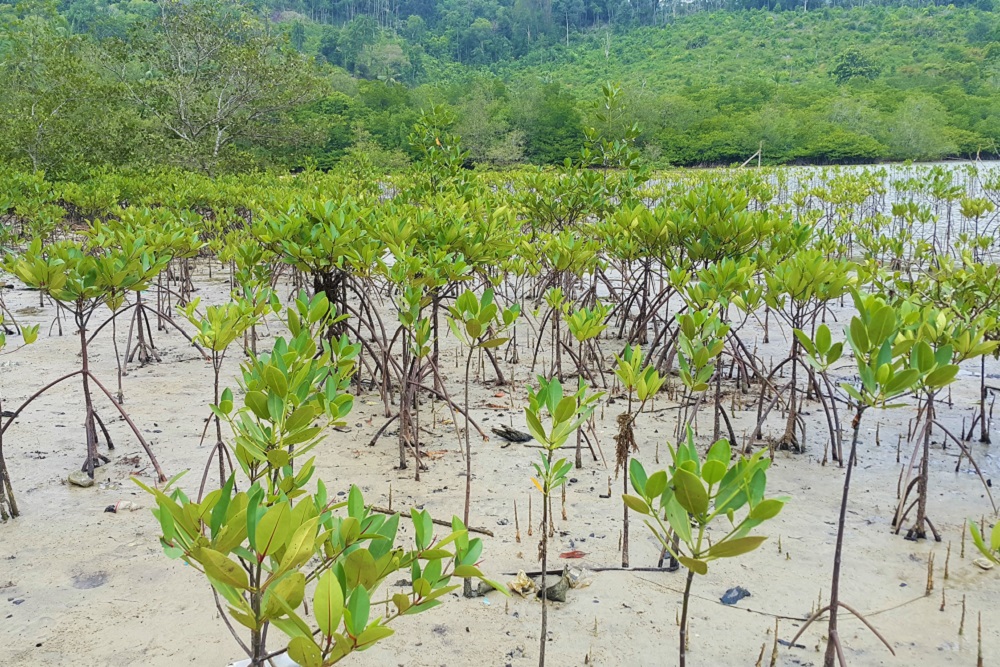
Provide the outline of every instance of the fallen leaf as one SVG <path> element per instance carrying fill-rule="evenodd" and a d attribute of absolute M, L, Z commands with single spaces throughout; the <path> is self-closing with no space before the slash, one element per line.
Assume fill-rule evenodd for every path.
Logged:
<path fill-rule="evenodd" d="M 563 559 L 579 559 L 584 557 L 588 554 L 579 550 L 574 550 L 562 553 L 558 556 Z"/>

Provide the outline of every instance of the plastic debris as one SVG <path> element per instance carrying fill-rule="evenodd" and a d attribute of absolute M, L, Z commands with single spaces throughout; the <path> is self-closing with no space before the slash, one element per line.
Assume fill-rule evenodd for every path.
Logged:
<path fill-rule="evenodd" d="M 530 597 L 537 589 L 535 582 L 530 578 L 526 574 L 523 570 L 519 570 L 515 578 L 507 584 L 509 589 L 524 598 Z"/>
<path fill-rule="evenodd" d="M 105 509 L 105 513 L 117 513 L 121 511 L 134 511 L 142 509 L 142 506 L 138 503 L 128 500 L 120 501 L 112 505 L 108 505 Z"/>
<path fill-rule="evenodd" d="M 723 605 L 734 605 L 744 598 L 751 596 L 751 593 L 743 587 L 738 586 L 728 589 L 720 599 Z"/>

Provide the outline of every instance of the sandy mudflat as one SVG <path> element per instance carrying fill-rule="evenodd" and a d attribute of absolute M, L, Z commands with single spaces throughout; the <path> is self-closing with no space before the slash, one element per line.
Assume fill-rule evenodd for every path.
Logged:
<path fill-rule="evenodd" d="M 103 508 L 124 499 L 150 505 L 128 478 L 132 473 L 151 483 L 152 473 L 139 446 L 103 399 L 97 404 L 119 446 L 91 489 L 70 488 L 63 480 L 83 460 L 83 400 L 72 380 L 32 405 L 6 433 L 6 455 L 23 517 L 0 527 L 0 665 L 222 665 L 242 656 L 219 618 L 207 583 L 182 563 L 166 559 L 157 542 L 158 526 L 147 510 L 109 514 Z M 976 665 L 976 615 L 982 611 L 983 647 L 987 666 L 1000 651 L 1000 569 L 986 572 L 974 565 L 971 540 L 960 558 L 961 522 L 992 511 L 980 482 L 966 464 L 955 474 L 956 447 L 933 447 L 930 514 L 944 541 L 910 542 L 890 532 L 900 466 L 896 461 L 896 439 L 916 409 L 867 413 L 848 518 L 842 597 L 869 617 L 893 643 L 895 659 L 857 621 L 845 618 L 841 627 L 850 665 Z M 809 450 L 802 456 L 779 452 L 769 475 L 769 493 L 793 496 L 781 516 L 763 528 L 771 538 L 758 551 L 735 561 L 713 563 L 707 576 L 695 579 L 690 665 L 754 665 L 764 643 L 768 665 L 776 614 L 781 638 L 788 640 L 820 596 L 827 597 L 843 468 L 821 465 L 824 428 L 816 403 L 806 405 Z M 682 573 L 605 571 L 587 573 L 588 586 L 570 591 L 569 601 L 550 610 L 549 665 L 675 665 Z M 399 471 L 394 426 L 374 448 L 366 445 L 385 418 L 377 394 L 359 396 L 347 432 L 332 432 L 318 451 L 318 473 L 335 492 L 358 483 L 368 501 L 386 505 L 391 482 L 396 509 L 420 503 L 441 519 L 461 513 L 465 470 L 448 410 L 437 404 L 438 425 L 422 446 L 441 453 L 416 484 L 411 470 Z M 537 664 L 540 603 L 492 594 L 484 599 L 449 598 L 445 606 L 395 624 L 397 634 L 349 664 L 429 666 Z M 164 361 L 131 370 L 125 379 L 126 407 L 148 437 L 168 475 L 192 468 L 182 484 L 193 494 L 210 448 L 198 445 L 211 393 L 211 368 L 178 334 L 157 334 Z M 527 536 L 531 465 L 539 450 L 493 438 L 485 443 L 474 435 L 473 524 L 491 529 L 497 537 L 486 540 L 484 571 L 505 583 L 517 569 L 536 570 L 537 532 Z M 583 560 L 561 561 L 585 568 L 618 565 L 621 523 L 620 478 L 610 499 L 602 499 L 613 471 L 588 456 L 567 490 L 567 521 L 559 518 L 552 552 L 585 551 Z M 0 380 L 6 409 L 76 365 L 77 338 L 46 335 L 54 307 L 37 308 L 37 293 L 15 290 L 6 295 L 7 304 L 23 321 L 43 324 L 37 344 L 0 358 Z M 528 365 L 520 364 L 503 398 L 481 383 L 472 388 L 473 415 L 485 428 L 502 422 L 522 429 Z M 658 441 L 663 455 L 677 415 L 664 398 L 636 421 L 640 458 L 651 471 Z M 956 430 L 969 418 L 978 389 L 976 367 L 967 368 L 953 388 L 953 409 L 940 408 L 940 418 Z M 824 623 L 809 629 L 799 649 L 779 648 L 778 665 L 821 665 Z M 640 522 L 632 522 L 631 565 L 654 567 L 658 550 Z M 91 358 L 99 377 L 114 385 L 115 363 L 110 338 L 102 333 Z M 612 461 L 614 420 L 623 405 L 620 401 L 597 412 L 603 455 Z M 970 443 L 987 477 L 1000 478 L 995 431 L 993 448 Z M 227 286 L 202 274 L 196 283 L 205 302 L 222 299 Z M 460 377 L 449 342 L 442 363 L 453 395 L 460 395 Z M 717 602 L 726 589 L 740 585 L 753 594 L 730 608 Z M 763 357 L 787 355 L 788 340 L 773 329 Z M 750 428 L 756 411 L 736 412 L 736 434 Z M 926 598 L 927 558 L 935 554 L 935 589 Z M 513 501 L 520 511 L 522 543 L 515 543 Z M 702 414 L 701 443 L 711 435 L 710 410 Z M 234 350 L 224 377 L 233 378 L 241 355 Z M 771 435 L 780 433 L 784 421 L 776 414 L 767 425 Z M 964 636 L 958 634 L 963 596 L 967 607 Z M 952 543 L 948 580 L 942 578 L 948 543 Z M 618 342 L 603 341 L 605 352 L 617 351 Z M 427 402 L 421 423 L 427 426 L 432 405 Z M 751 345 L 757 334 L 744 329 L 743 336 Z M 876 423 L 881 422 L 879 447 L 875 446 Z M 986 373 L 999 371 L 991 359 Z M 845 380 L 850 362 L 840 364 Z"/>

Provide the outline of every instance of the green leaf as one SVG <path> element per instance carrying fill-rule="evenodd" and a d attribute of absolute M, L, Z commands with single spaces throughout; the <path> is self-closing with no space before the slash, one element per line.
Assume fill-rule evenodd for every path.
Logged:
<path fill-rule="evenodd" d="M 242 567 L 219 552 L 206 547 L 199 547 L 192 551 L 192 557 L 203 566 L 207 575 L 211 578 L 222 583 L 245 591 L 249 586 L 247 573 Z"/>
<path fill-rule="evenodd" d="M 623 500 L 627 507 L 640 514 L 648 515 L 650 513 L 650 509 L 647 503 L 639 497 L 626 494 L 623 494 Z"/>
<path fill-rule="evenodd" d="M 654 495 L 646 493 L 646 486 L 648 479 L 644 468 L 638 459 L 632 458 L 629 462 L 629 475 L 632 488 L 642 496 L 651 497 Z"/>
<path fill-rule="evenodd" d="M 347 605 L 347 612 L 349 616 L 350 632 L 355 635 L 360 635 L 364 630 L 368 622 L 370 611 L 370 598 L 367 590 L 363 587 L 357 587 L 352 593 Z"/>
<path fill-rule="evenodd" d="M 793 332 L 799 343 L 806 352 L 807 354 L 815 356 L 817 347 L 804 331 L 795 328 Z"/>
<path fill-rule="evenodd" d="M 928 375 L 925 380 L 925 384 L 932 388 L 941 388 L 953 382 L 959 370 L 958 365 L 948 365 L 937 368 Z"/>
<path fill-rule="evenodd" d="M 279 550 L 284 543 L 289 531 L 290 525 L 288 518 L 290 509 L 288 501 L 283 501 L 269 508 L 257 525 L 256 537 L 258 554 L 265 556 Z"/>
<path fill-rule="evenodd" d="M 557 422 L 566 422 L 571 420 L 576 410 L 576 399 L 572 396 L 568 396 L 561 399 L 557 405 L 552 418 Z"/>
<path fill-rule="evenodd" d="M 680 505 L 673 495 L 669 500 L 664 503 L 666 517 L 670 526 L 679 537 L 682 542 L 690 545 L 692 541 L 692 533 L 689 515 Z"/>
<path fill-rule="evenodd" d="M 460 578 L 480 578 L 483 576 L 479 568 L 473 565 L 460 565 L 454 568 L 453 576 Z"/>
<path fill-rule="evenodd" d="M 666 471 L 658 471 L 650 476 L 645 485 L 645 496 L 654 499 L 662 495 L 668 484 L 668 480 Z"/>
<path fill-rule="evenodd" d="M 706 460 L 711 461 L 718 461 L 724 464 L 727 469 L 732 456 L 730 443 L 725 439 L 720 439 L 712 445 L 707 454 Z"/>
<path fill-rule="evenodd" d="M 816 348 L 821 354 L 825 354 L 830 349 L 832 341 L 830 329 L 826 324 L 822 324 L 817 328 L 815 342 Z"/>
<path fill-rule="evenodd" d="M 288 387 L 287 380 L 281 370 L 274 366 L 266 366 L 264 369 L 264 375 L 268 388 L 272 390 L 279 398 L 284 398 L 287 393 Z"/>
<path fill-rule="evenodd" d="M 219 407 L 222 412 L 227 415 L 233 410 L 233 392 L 227 387 L 222 393 Z"/>
<path fill-rule="evenodd" d="M 297 568 L 306 563 L 313 556 L 318 521 L 320 517 L 315 517 L 300 525 L 293 534 L 283 555 L 279 570 L 284 571 L 289 571 Z"/>
<path fill-rule="evenodd" d="M 934 354 L 927 342 L 921 340 L 916 342 L 911 352 L 912 360 L 911 365 L 921 373 L 929 373 L 935 364 Z"/>
<path fill-rule="evenodd" d="M 316 415 L 316 410 L 311 406 L 307 405 L 298 408 L 287 418 L 284 425 L 287 432 L 294 432 L 308 425 Z"/>
<path fill-rule="evenodd" d="M 361 491 L 356 485 L 352 485 L 348 497 L 348 512 L 349 516 L 359 520 L 363 517 L 364 511 L 363 497 Z"/>
<path fill-rule="evenodd" d="M 349 553 L 342 563 L 348 589 L 360 586 L 365 587 L 371 586 L 377 581 L 378 575 L 375 560 L 368 550 L 360 548 Z"/>
<path fill-rule="evenodd" d="M 857 354 L 864 355 L 868 353 L 871 347 L 868 336 L 868 331 L 859 317 L 853 317 L 849 326 L 849 332 L 850 340 Z"/>
<path fill-rule="evenodd" d="M 526 407 L 525 412 L 526 421 L 530 434 L 540 443 L 545 443 L 546 437 L 545 431 L 536 413 Z"/>
<path fill-rule="evenodd" d="M 269 418 L 267 403 L 267 396 L 262 392 L 257 390 L 248 392 L 244 399 L 246 404 L 259 419 L 266 420 Z"/>
<path fill-rule="evenodd" d="M 871 342 L 877 345 L 881 345 L 890 335 L 895 327 L 896 319 L 895 312 L 891 306 L 884 305 L 877 310 L 872 317 L 867 332 Z"/>
<path fill-rule="evenodd" d="M 757 521 L 765 521 L 775 517 L 779 514 L 785 504 L 783 500 L 773 498 L 764 500 L 756 505 L 749 514 L 749 519 Z"/>
<path fill-rule="evenodd" d="M 406 611 L 411 605 L 409 597 L 405 594 L 401 593 L 395 593 L 392 597 L 393 604 L 395 605 L 401 614 L 406 612 Z"/>
<path fill-rule="evenodd" d="M 702 479 L 710 486 L 716 484 L 723 479 L 727 471 L 727 467 L 725 463 L 717 460 L 708 460 L 702 465 L 701 475 Z"/>
<path fill-rule="evenodd" d="M 694 516 L 700 516 L 708 510 L 709 498 L 706 490 L 701 480 L 694 474 L 684 469 L 679 469 L 674 473 L 673 482 L 675 497 L 682 507 Z"/>
<path fill-rule="evenodd" d="M 235 475 L 230 475 L 223 488 L 218 501 L 212 510 L 211 515 L 210 527 L 212 539 L 216 538 L 225 520 L 232 497 L 232 490 L 235 483 Z"/>
<path fill-rule="evenodd" d="M 282 610 L 286 607 L 292 610 L 297 609 L 302 603 L 305 593 L 306 579 L 304 574 L 300 572 L 293 572 L 284 577 L 277 583 L 268 587 L 266 596 L 267 600 L 265 606 L 265 617 L 283 616 Z M 280 602 L 279 599 L 285 603 Z"/>
<path fill-rule="evenodd" d="M 919 372 L 913 368 L 902 370 L 894 375 L 890 381 L 885 385 L 884 392 L 886 398 L 890 398 L 904 392 L 910 388 L 919 377 Z"/>
<path fill-rule="evenodd" d="M 373 625 L 366 629 L 358 636 L 357 641 L 359 649 L 369 646 L 380 640 L 388 637 L 395 633 L 392 629 L 386 626 L 378 625 Z"/>
<path fill-rule="evenodd" d="M 340 582 L 331 570 L 327 570 L 319 579 L 314 595 L 314 615 L 320 631 L 324 636 L 329 637 L 335 633 L 340 624 L 344 609 L 344 597 Z"/>
<path fill-rule="evenodd" d="M 738 556 L 752 551 L 758 547 L 767 539 L 766 536 L 749 536 L 745 537 L 731 539 L 716 543 L 709 550 L 708 557 L 713 558 L 729 558 Z"/>
<path fill-rule="evenodd" d="M 685 567 L 690 570 L 691 570 L 700 575 L 706 575 L 708 571 L 708 566 L 705 561 L 684 556 L 679 556 L 678 561 Z"/>
<path fill-rule="evenodd" d="M 302 667 L 322 667 L 323 660 L 320 649 L 311 638 L 300 636 L 296 636 L 291 639 L 288 645 L 288 656 L 296 663 Z"/>
<path fill-rule="evenodd" d="M 274 469 L 279 469 L 289 464 L 290 458 L 288 451 L 283 449 L 273 449 L 267 452 L 267 458 L 268 462 Z"/>

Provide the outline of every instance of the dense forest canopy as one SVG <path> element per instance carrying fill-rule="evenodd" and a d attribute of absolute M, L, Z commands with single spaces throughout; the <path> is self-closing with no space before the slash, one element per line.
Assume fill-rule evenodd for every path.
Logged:
<path fill-rule="evenodd" d="M 69 177 L 100 168 L 171 164 L 213 172 L 269 167 L 327 166 L 359 156 L 383 169 L 400 165 L 415 157 L 409 138 L 422 109 L 443 105 L 473 164 L 556 163 L 580 151 L 584 127 L 593 126 L 601 83 L 610 81 L 622 86 L 625 112 L 614 122 L 639 128 L 636 144 L 652 164 L 700 165 L 741 162 L 762 147 L 764 162 L 852 162 L 998 155 L 1000 132 L 1000 22 L 991 0 L 960 3 L 784 2 L 662 2 L 655 0 L 279 0 L 272 2 L 36 0 L 0 8 L 0 155 L 15 165 Z"/>

